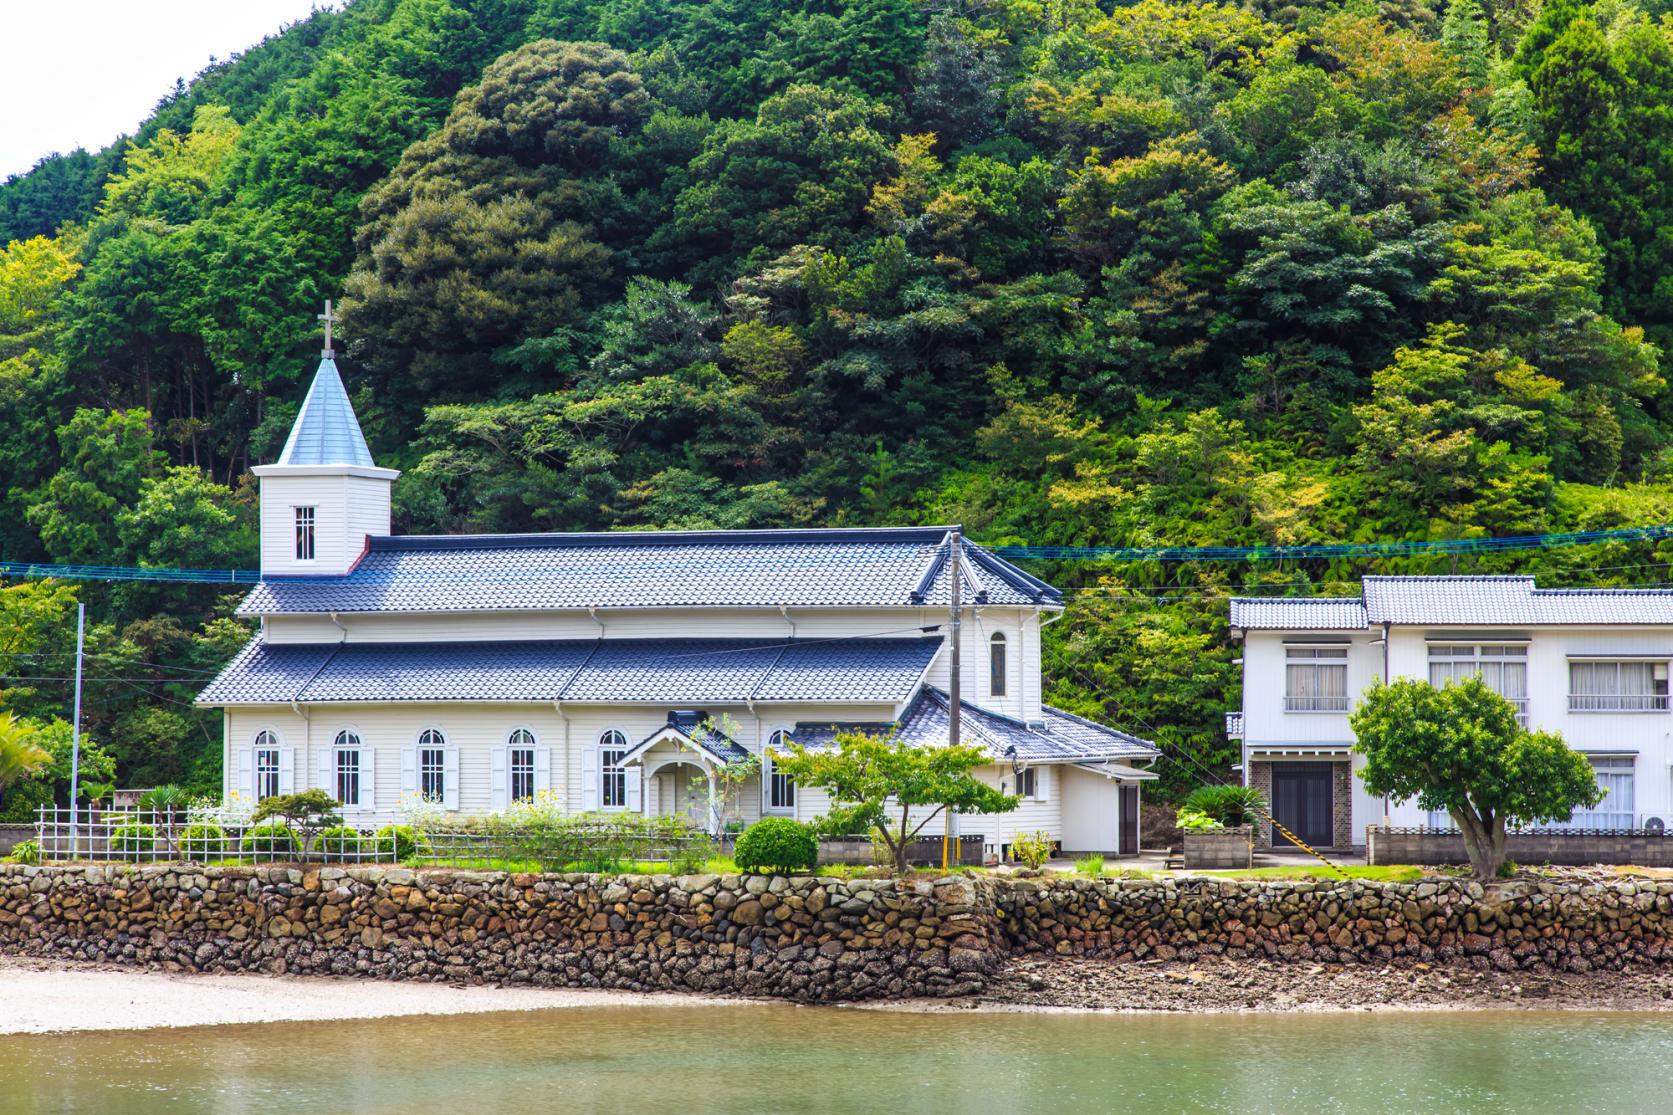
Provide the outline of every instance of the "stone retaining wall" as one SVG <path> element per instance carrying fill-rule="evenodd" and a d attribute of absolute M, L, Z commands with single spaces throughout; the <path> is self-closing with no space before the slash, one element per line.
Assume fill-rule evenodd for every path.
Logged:
<path fill-rule="evenodd" d="M 347 974 L 381 978 L 723 993 L 826 1001 L 980 994 L 1009 953 L 1047 953 L 1128 961 L 1227 956 L 1315 962 L 1461 961 L 1480 967 L 1586 969 L 1673 960 L 1673 881 L 1515 881 L 1486 888 L 1467 880 L 1435 879 L 1412 884 L 1202 879 L 1125 880 L 978 878 L 867 880 L 749 876 L 636 877 L 546 876 L 366 868 L 0 867 L 0 952 L 193 970 Z"/>
<path fill-rule="evenodd" d="M 1188 960 L 1207 955 L 1301 961 L 1385 963 L 1394 960 L 1461 962 L 1504 970 L 1545 967 L 1573 971 L 1673 960 L 1673 881 L 1626 880 L 1616 883 L 1514 880 L 1485 887 L 1470 880 L 1442 878 L 1410 883 L 1182 879 L 1159 880 L 1059 880 L 1046 885 L 1022 879 L 1004 884 L 995 894 L 1005 942 L 1016 950 L 1121 960 Z"/>
<path fill-rule="evenodd" d="M 0 864 L 0 952 L 201 970 L 348 974 L 387 978 L 745 994 L 814 1001 L 972 994 L 981 990 L 1001 950 L 992 936 L 998 927 L 988 889 L 969 880 L 853 880 L 754 876 L 612 877 L 425 871 L 390 868 L 37 867 Z"/>

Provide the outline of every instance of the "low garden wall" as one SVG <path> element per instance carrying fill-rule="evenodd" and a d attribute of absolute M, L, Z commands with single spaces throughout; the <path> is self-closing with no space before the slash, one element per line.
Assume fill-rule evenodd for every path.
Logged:
<path fill-rule="evenodd" d="M 1537 832 L 1507 835 L 1506 855 L 1518 864 L 1579 866 L 1607 864 L 1673 868 L 1673 834 L 1655 834 L 1643 832 L 1594 832 L 1581 830 L 1565 832 Z M 1463 837 L 1455 831 L 1370 827 L 1367 831 L 1367 862 L 1374 865 L 1435 865 L 1468 863 Z"/>
<path fill-rule="evenodd" d="M 628 877 L 415 871 L 397 868 L 233 868 L 0 865 L 0 952 L 215 972 L 328 973 L 379 978 L 704 992 L 827 1001 L 980 994 L 1008 955 L 1038 953 L 1129 961 L 1226 956 L 1314 962 L 1453 961 L 1508 970 L 1547 967 L 1576 971 L 1673 960 L 1673 881 L 1512 881 L 1485 888 L 1468 880 L 1436 879 L 1409 884 L 1252 880 L 959 877 L 888 880 L 752 876 Z"/>

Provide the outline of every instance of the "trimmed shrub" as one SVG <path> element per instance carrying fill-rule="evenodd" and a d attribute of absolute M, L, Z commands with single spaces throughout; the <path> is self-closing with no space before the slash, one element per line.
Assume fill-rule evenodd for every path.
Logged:
<path fill-rule="evenodd" d="M 404 862 L 413 858 L 421 851 L 428 853 L 430 849 L 429 842 L 411 826 L 391 824 L 377 830 L 373 837 L 374 847 L 378 860 L 386 859 L 393 843 L 394 860 Z"/>
<path fill-rule="evenodd" d="M 362 841 L 361 834 L 351 826 L 335 826 L 321 831 L 316 838 L 315 851 L 325 860 L 347 861 L 359 859 Z"/>
<path fill-rule="evenodd" d="M 110 837 L 110 847 L 113 855 L 137 858 L 154 853 L 157 842 L 156 828 L 148 824 L 134 823 L 124 823 L 113 828 Z"/>
<path fill-rule="evenodd" d="M 249 828 L 244 834 L 240 844 L 241 851 L 246 855 L 289 858 L 295 856 L 298 846 L 295 832 L 287 825 L 272 823 Z"/>
<path fill-rule="evenodd" d="M 1183 802 L 1182 809 L 1203 814 L 1228 827 L 1237 827 L 1256 824 L 1260 819 L 1260 814 L 1268 809 L 1266 798 L 1259 788 L 1224 784 L 1203 786 L 1196 789 Z"/>
<path fill-rule="evenodd" d="M 203 860 L 225 854 L 227 847 L 224 830 L 218 825 L 211 823 L 193 823 L 186 826 L 181 830 L 180 841 L 180 852 L 186 859 Z"/>
<path fill-rule="evenodd" d="M 12 862 L 27 865 L 39 865 L 41 858 L 39 843 L 33 839 L 21 841 L 13 847 L 9 857 Z"/>
<path fill-rule="evenodd" d="M 733 857 L 740 869 L 770 872 L 809 871 L 816 866 L 818 857 L 818 842 L 807 826 L 788 818 L 768 817 L 755 822 L 738 837 Z"/>
<path fill-rule="evenodd" d="M 1030 833 L 1019 833 L 1014 836 L 1010 846 L 1012 856 L 1027 867 L 1035 869 L 1043 867 L 1051 858 L 1054 848 L 1050 835 L 1044 831 L 1037 831 Z"/>

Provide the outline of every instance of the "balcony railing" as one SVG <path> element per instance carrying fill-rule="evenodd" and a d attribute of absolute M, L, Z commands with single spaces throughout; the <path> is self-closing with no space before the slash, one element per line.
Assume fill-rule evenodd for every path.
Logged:
<path fill-rule="evenodd" d="M 1585 695 L 1571 694 L 1569 698 L 1569 711 L 1574 712 L 1629 712 L 1668 711 L 1670 698 L 1665 694 L 1597 695 Z"/>
<path fill-rule="evenodd" d="M 1345 696 L 1285 696 L 1285 710 L 1292 712 L 1346 712 L 1349 708 L 1349 698 Z"/>

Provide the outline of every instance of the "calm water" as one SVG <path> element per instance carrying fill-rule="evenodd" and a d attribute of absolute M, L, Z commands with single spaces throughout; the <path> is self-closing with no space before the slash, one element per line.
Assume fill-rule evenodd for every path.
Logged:
<path fill-rule="evenodd" d="M 1363 1016 L 910 1015 L 780 1006 L 606 1008 L 466 1017 L 204 1028 L 165 1032 L 0 1038 L 0 1111 L 194 1115 L 286 1112 L 475 1115 L 479 1112 L 784 1113 L 1043 1113 L 1183 1111 L 1269 1112 L 1395 1111 L 1637 1112 L 1673 1109 L 1673 1020 L 1666 1016 L 1494 1013 Z"/>

